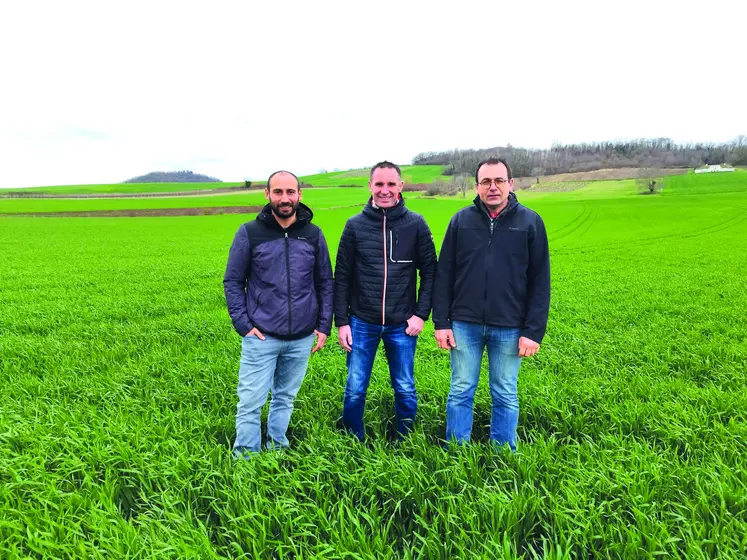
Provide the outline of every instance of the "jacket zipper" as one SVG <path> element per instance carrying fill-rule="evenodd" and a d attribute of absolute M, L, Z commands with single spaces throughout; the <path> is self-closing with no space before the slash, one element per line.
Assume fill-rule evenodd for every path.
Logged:
<path fill-rule="evenodd" d="M 387 249 L 386 226 L 386 212 L 384 209 L 383 214 L 383 226 L 382 226 L 384 249 L 384 281 L 383 285 L 382 306 L 382 325 L 385 325 L 385 309 L 386 301 L 387 279 L 388 270 L 387 267 Z"/>
<path fill-rule="evenodd" d="M 485 284 L 484 297 L 484 317 L 483 324 L 487 325 L 488 297 L 488 271 L 490 260 L 490 248 L 492 244 L 492 239 L 494 228 L 494 220 L 488 215 L 490 226 L 490 230 L 488 242 L 488 250 L 486 251 L 485 266 L 485 279 L 484 286 Z"/>
<path fill-rule="evenodd" d="M 290 264 L 289 253 L 289 241 L 288 234 L 289 233 L 285 232 L 285 245 L 286 267 L 287 278 L 288 296 L 288 319 L 289 323 L 288 330 L 288 335 L 292 335 L 292 317 L 291 294 Z"/>

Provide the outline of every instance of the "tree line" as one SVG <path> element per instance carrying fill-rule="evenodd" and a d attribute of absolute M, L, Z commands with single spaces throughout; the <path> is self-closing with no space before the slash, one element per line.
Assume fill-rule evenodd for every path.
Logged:
<path fill-rule="evenodd" d="M 502 157 L 508 159 L 515 177 L 532 177 L 562 173 L 588 171 L 600 169 L 628 167 L 648 168 L 699 167 L 703 165 L 727 163 L 734 165 L 747 165 L 747 136 L 741 135 L 731 141 L 724 143 L 677 143 L 667 138 L 643 139 L 572 144 L 554 144 L 548 149 L 517 148 L 510 145 L 483 149 L 470 149 L 420 153 L 411 160 L 414 165 L 446 165 L 445 175 L 473 174 L 478 163 L 489 157 Z"/>

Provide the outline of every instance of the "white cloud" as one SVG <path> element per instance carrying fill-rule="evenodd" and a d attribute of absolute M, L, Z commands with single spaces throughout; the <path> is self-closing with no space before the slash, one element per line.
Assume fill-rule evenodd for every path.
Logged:
<path fill-rule="evenodd" d="M 278 167 L 306 174 L 326 169 L 365 166 L 383 158 L 407 163 L 418 151 L 507 144 L 546 148 L 550 143 L 668 135 L 676 140 L 724 141 L 747 131 L 747 118 L 742 110 L 740 25 L 747 13 L 743 3 L 711 1 L 707 4 L 679 2 L 628 2 L 611 8 L 600 2 L 382 2 L 363 4 L 344 2 L 287 2 L 268 5 L 250 2 L 152 2 L 26 2 L 0 7 L 0 170 L 0 186 L 113 182 L 153 170 L 190 169 L 230 180 L 262 178 Z"/>

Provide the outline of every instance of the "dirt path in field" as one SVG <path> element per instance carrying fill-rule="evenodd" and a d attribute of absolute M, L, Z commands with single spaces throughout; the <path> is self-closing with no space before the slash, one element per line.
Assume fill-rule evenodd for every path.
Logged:
<path fill-rule="evenodd" d="M 230 214 L 245 214 L 256 213 L 262 210 L 263 206 L 226 206 L 224 207 L 171 208 L 126 210 L 113 210 L 57 212 L 13 213 L 0 213 L 0 217 L 49 217 L 62 218 L 83 217 L 152 217 L 175 216 L 196 216 Z"/>

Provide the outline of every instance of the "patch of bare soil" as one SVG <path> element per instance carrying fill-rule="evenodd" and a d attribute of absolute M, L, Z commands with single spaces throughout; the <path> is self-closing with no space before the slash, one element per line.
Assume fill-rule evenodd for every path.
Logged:
<path fill-rule="evenodd" d="M 539 177 L 539 183 L 546 182 L 557 183 L 555 182 L 578 181 L 613 180 L 634 179 L 638 177 L 642 168 L 618 168 L 614 169 L 602 169 L 582 172 L 566 173 Z M 656 170 L 656 174 L 660 176 L 686 174 L 690 168 L 663 168 Z M 536 183 L 536 178 L 530 177 L 523 177 L 516 180 L 520 182 L 521 188 L 525 188 L 531 184 Z"/>
<path fill-rule="evenodd" d="M 0 216 L 27 217 L 54 217 L 58 218 L 87 217 L 152 217 L 175 216 L 197 216 L 227 214 L 247 214 L 260 212 L 264 206 L 229 206 L 225 207 L 172 208 L 152 209 L 124 210 L 107 210 L 72 212 L 49 212 L 27 213 L 12 213 L 0 214 Z"/>
<path fill-rule="evenodd" d="M 545 181 L 541 183 L 530 185 L 530 187 L 523 187 L 526 189 L 531 188 L 531 192 L 571 192 L 582 188 L 586 186 L 588 182 L 580 181 L 571 181 L 553 182 Z"/>

